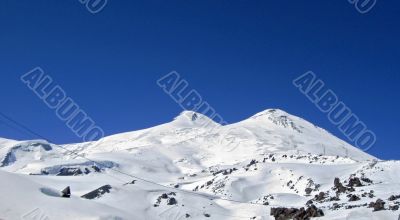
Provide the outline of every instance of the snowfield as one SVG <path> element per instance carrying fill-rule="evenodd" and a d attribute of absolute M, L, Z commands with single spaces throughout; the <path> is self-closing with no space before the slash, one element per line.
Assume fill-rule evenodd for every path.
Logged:
<path fill-rule="evenodd" d="M 269 109 L 237 123 L 221 126 L 202 114 L 188 111 L 183 112 L 171 122 L 147 129 L 108 136 L 95 142 L 58 145 L 41 140 L 17 141 L 0 138 L 0 219 L 8 220 L 19 219 L 67 219 L 113 220 L 131 219 L 136 220 L 229 219 L 287 219 L 291 218 L 306 219 L 310 217 L 323 220 L 342 219 L 380 219 L 399 220 L 400 190 L 400 161 L 382 161 L 352 146 L 320 128 L 300 118 L 277 109 Z M 71 198 L 61 197 L 61 191 L 68 186 L 71 188 Z"/>

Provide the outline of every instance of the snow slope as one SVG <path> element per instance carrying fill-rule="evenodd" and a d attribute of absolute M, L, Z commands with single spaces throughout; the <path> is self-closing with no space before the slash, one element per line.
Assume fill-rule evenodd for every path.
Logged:
<path fill-rule="evenodd" d="M 306 207 L 311 201 L 324 212 L 325 216 L 319 219 L 397 219 L 400 213 L 395 206 L 400 204 L 400 199 L 389 200 L 389 196 L 400 195 L 399 186 L 400 163 L 396 161 L 382 161 L 357 149 L 322 129 L 300 118 L 277 109 L 266 110 L 240 122 L 223 126 L 198 113 L 186 111 L 177 116 L 172 122 L 142 130 L 113 135 L 94 142 L 71 144 L 59 146 L 39 140 L 27 141 L 0 140 L 0 219 L 33 219 L 34 214 L 51 219 L 274 219 L 270 214 L 271 207 Z M 385 210 L 374 212 L 368 206 L 370 202 L 375 202 L 378 198 L 386 201 Z M 345 185 L 346 191 L 337 195 L 334 185 L 335 176 Z M 72 192 L 72 198 L 61 198 L 59 191 L 70 185 Z M 347 187 L 351 178 L 361 178 L 360 185 Z M 90 199 L 81 198 L 88 193 L 96 198 Z M 358 201 L 349 201 L 350 196 L 359 197 Z M 317 198 L 321 191 L 325 196 Z"/>

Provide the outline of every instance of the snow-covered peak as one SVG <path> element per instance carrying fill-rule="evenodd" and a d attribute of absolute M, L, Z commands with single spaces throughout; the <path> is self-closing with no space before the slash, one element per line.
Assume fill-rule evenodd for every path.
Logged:
<path fill-rule="evenodd" d="M 256 118 L 267 115 L 267 116 L 271 115 L 278 116 L 286 116 L 291 115 L 286 112 L 280 109 L 267 109 L 265 110 L 260 112 L 251 117 L 252 118 Z"/>
<path fill-rule="evenodd" d="M 225 144 L 229 146 L 234 156 L 239 154 L 242 158 L 246 154 L 250 155 L 262 152 L 302 152 L 314 154 L 319 154 L 348 157 L 359 160 L 375 159 L 376 158 L 354 147 L 323 129 L 299 117 L 290 114 L 280 109 L 268 109 L 254 115 L 249 118 L 234 124 L 231 124 L 225 127 L 223 139 Z"/>
<path fill-rule="evenodd" d="M 155 148 L 164 150 L 176 149 L 180 152 L 188 149 L 191 155 L 194 151 L 201 158 L 198 162 L 210 165 L 238 162 L 250 159 L 255 155 L 270 153 L 298 152 L 336 156 L 348 157 L 359 160 L 375 159 L 374 157 L 354 147 L 324 130 L 299 117 L 290 114 L 280 109 L 267 109 L 245 120 L 232 124 L 222 126 L 203 114 L 191 111 L 184 111 L 170 122 L 146 129 L 118 134 L 106 137 L 96 142 L 66 145 L 71 149 L 75 149 L 87 155 L 95 153 L 121 152 L 126 151 L 131 152 L 149 148 Z M 0 155 L 7 155 L 10 151 L 0 148 Z M 177 152 L 168 152 L 173 154 Z M 15 146 L 13 143 L 10 147 Z"/>
<path fill-rule="evenodd" d="M 178 116 L 174 118 L 173 124 L 184 128 L 187 127 L 205 127 L 203 128 L 211 127 L 215 127 L 220 125 L 208 117 L 200 113 L 199 113 L 192 111 L 183 111 L 183 112 L 178 115 Z"/>
<path fill-rule="evenodd" d="M 192 111 L 190 111 L 186 110 L 182 112 L 173 120 L 185 120 L 196 121 L 198 117 L 199 116 L 204 117 L 208 117 L 204 115 L 203 115 L 200 113 L 199 113 Z"/>
<path fill-rule="evenodd" d="M 108 136 L 96 142 L 72 144 L 61 146 L 75 153 L 70 153 L 42 140 L 26 141 L 15 141 L 0 138 L 0 179 L 8 181 L 0 181 L 0 195 L 7 199 L 0 200 L 0 219 L 16 219 L 27 215 L 34 218 L 42 214 L 52 219 L 68 220 L 73 219 L 189 219 L 198 220 L 207 218 L 212 219 L 231 220 L 238 216 L 244 219 L 271 219 L 273 207 L 305 208 L 311 202 L 325 213 L 324 219 L 398 219 L 400 199 L 398 188 L 400 171 L 400 162 L 382 162 L 339 139 L 328 132 L 300 118 L 278 109 L 268 109 L 238 123 L 221 126 L 202 114 L 186 110 L 170 122 L 146 129 Z M 378 203 L 379 199 L 384 201 L 388 210 L 374 211 L 375 207 L 369 208 L 367 204 Z M 72 189 L 70 198 L 61 198 L 59 192 L 67 186 Z M 83 155 L 91 161 L 80 158 L 75 154 Z M 218 125 L 215 130 L 206 125 Z M 241 202 L 228 203 L 228 199 Z"/>
<path fill-rule="evenodd" d="M 306 126 L 308 126 L 312 124 L 298 117 L 292 115 L 280 109 L 268 109 L 254 115 L 247 120 L 245 121 L 250 121 L 251 123 L 255 123 L 261 125 L 265 124 L 266 120 L 267 121 L 276 125 L 283 128 L 288 128 L 299 133 L 302 133 L 302 129 Z"/>

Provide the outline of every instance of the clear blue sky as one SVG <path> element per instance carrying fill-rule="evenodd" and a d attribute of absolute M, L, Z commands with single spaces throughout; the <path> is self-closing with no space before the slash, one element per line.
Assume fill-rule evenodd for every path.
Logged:
<path fill-rule="evenodd" d="M 309 70 L 313 71 L 377 134 L 377 144 L 368 152 L 383 159 L 400 159 L 400 146 L 398 142 L 398 126 L 400 122 L 399 88 L 400 80 L 399 44 L 400 34 L 400 2 L 396 0 L 379 1 L 369 14 L 361 14 L 346 0 L 324 1 L 319 0 L 297 1 L 243 1 L 182 1 L 110 1 L 103 11 L 95 15 L 90 14 L 78 0 L 62 1 L 1 0 L 0 5 L 0 85 L 1 111 L 25 124 L 37 132 L 58 143 L 76 142 L 81 141 L 55 116 L 54 111 L 50 109 L 30 91 L 19 79 L 22 74 L 37 66 L 42 67 L 105 131 L 107 135 L 153 126 L 170 120 L 181 112 L 180 107 L 156 85 L 156 79 L 175 69 L 229 122 L 236 122 L 268 108 L 280 108 L 288 112 L 302 117 L 328 130 L 347 141 L 334 125 L 290 83 L 294 78 Z M 0 136 L 17 139 L 32 138 L 0 124 Z"/>

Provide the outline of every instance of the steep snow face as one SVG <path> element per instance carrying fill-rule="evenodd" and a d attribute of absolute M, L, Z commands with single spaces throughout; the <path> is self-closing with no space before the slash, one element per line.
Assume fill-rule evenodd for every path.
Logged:
<path fill-rule="evenodd" d="M 81 151 L 87 154 L 106 152 L 112 152 L 124 150 L 131 151 L 140 148 L 159 146 L 164 146 L 178 144 L 193 138 L 196 138 L 199 134 L 206 133 L 221 126 L 206 116 L 199 113 L 188 111 L 184 111 L 171 122 L 150 128 L 137 131 L 123 133 L 106 137 L 96 142 L 90 143 L 86 143 L 75 145 L 66 145 L 72 148 L 79 147 Z"/>
<path fill-rule="evenodd" d="M 258 146 L 256 150 L 263 153 L 278 152 L 301 152 L 306 153 L 348 157 L 359 160 L 368 160 L 376 158 L 352 146 L 336 137 L 325 130 L 314 125 L 309 122 L 278 109 L 270 109 L 259 113 L 245 120 L 238 123 L 226 126 L 227 133 L 235 132 L 232 138 L 240 138 L 241 140 L 232 143 L 241 146 L 235 148 L 246 148 L 246 146 Z"/>

